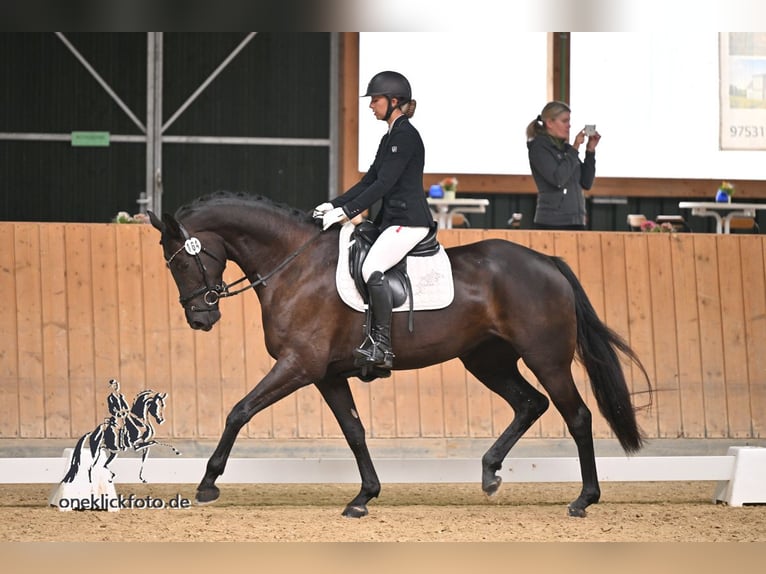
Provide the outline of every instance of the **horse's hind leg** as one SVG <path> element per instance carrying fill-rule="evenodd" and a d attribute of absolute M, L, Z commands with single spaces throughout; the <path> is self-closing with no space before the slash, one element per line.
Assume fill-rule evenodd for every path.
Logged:
<path fill-rule="evenodd" d="M 549 403 L 548 399 L 523 378 L 517 367 L 518 356 L 510 346 L 498 340 L 484 345 L 467 356 L 461 358 L 466 368 L 488 388 L 503 398 L 514 409 L 514 417 L 511 423 L 483 456 L 482 461 L 482 489 L 488 496 L 496 493 L 503 479 L 496 474 L 501 468 L 502 462 L 515 444 L 540 416 L 547 410 Z"/>
<path fill-rule="evenodd" d="M 347 517 L 358 518 L 368 514 L 367 503 L 373 498 L 377 497 L 380 492 L 380 483 L 365 441 L 365 430 L 359 418 L 347 379 L 327 379 L 315 384 L 335 416 L 346 439 L 356 459 L 362 482 L 360 491 L 356 497 L 347 505 L 342 514 Z"/>
<path fill-rule="evenodd" d="M 560 412 L 577 447 L 583 486 L 579 497 L 568 506 L 569 516 L 584 517 L 588 506 L 599 501 L 600 495 L 592 433 L 592 415 L 577 389 L 571 373 L 571 365 L 558 365 L 548 360 L 540 366 L 529 360 L 528 365 L 548 393 L 556 408 Z"/>

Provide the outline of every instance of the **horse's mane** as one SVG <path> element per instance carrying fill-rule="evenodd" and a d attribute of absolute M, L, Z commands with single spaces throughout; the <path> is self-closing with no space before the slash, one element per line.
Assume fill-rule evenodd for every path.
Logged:
<path fill-rule="evenodd" d="M 286 204 L 277 202 L 264 196 L 250 194 L 242 192 L 219 191 L 202 196 L 179 208 L 175 214 L 176 219 L 182 219 L 209 207 L 217 206 L 254 207 L 282 213 L 301 223 L 312 223 L 312 218 L 310 213 L 299 210 Z"/>

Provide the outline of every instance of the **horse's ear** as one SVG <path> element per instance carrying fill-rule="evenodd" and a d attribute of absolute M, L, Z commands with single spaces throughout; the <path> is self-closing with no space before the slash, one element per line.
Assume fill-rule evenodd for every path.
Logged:
<path fill-rule="evenodd" d="M 147 211 L 148 216 L 153 227 L 162 233 L 164 230 L 164 224 L 152 211 L 148 210 Z"/>
<path fill-rule="evenodd" d="M 163 235 L 165 235 L 172 238 L 181 239 L 183 238 L 179 223 L 177 221 L 173 216 L 167 213 L 164 213 L 162 219 L 163 230 L 162 228 Z"/>

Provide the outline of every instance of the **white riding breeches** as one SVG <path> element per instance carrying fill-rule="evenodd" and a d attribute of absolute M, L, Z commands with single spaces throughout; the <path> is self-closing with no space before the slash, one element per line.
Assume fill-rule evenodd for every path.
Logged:
<path fill-rule="evenodd" d="M 362 275 L 366 283 L 375 271 L 385 272 L 403 259 L 412 248 L 425 238 L 429 231 L 429 227 L 414 227 L 392 226 L 385 229 L 371 247 L 362 267 Z"/>

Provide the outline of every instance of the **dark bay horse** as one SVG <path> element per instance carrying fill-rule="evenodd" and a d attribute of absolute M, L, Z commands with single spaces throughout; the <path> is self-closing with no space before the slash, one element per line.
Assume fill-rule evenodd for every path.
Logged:
<path fill-rule="evenodd" d="M 188 325 L 207 332 L 220 318 L 219 299 L 253 288 L 260 300 L 266 348 L 276 362 L 268 374 L 232 408 L 196 493 L 198 503 L 209 503 L 220 497 L 215 481 L 222 474 L 239 430 L 257 413 L 304 386 L 314 384 L 334 414 L 355 457 L 361 477 L 361 491 L 344 509 L 343 516 L 360 517 L 368 514 L 367 503 L 380 493 L 380 483 L 366 445 L 364 427 L 358 416 L 347 378 L 358 375 L 351 352 L 361 339 L 364 315 L 343 304 L 334 286 L 339 236 L 338 226 L 322 233 L 308 214 L 260 197 L 220 193 L 199 199 L 160 219 L 150 212 L 151 224 L 160 231 L 165 259 L 178 288 Z M 583 484 L 580 495 L 567 507 L 571 516 L 584 516 L 586 508 L 600 499 L 590 413 L 575 385 L 570 369 L 575 356 L 585 365 L 599 408 L 626 453 L 640 450 L 643 440 L 619 358 L 621 353 L 646 372 L 631 348 L 599 319 L 576 276 L 564 261 L 504 240 L 488 240 L 448 249 L 455 283 L 455 299 L 446 309 L 415 312 L 415 332 L 407 329 L 407 313 L 394 313 L 392 332 L 395 369 L 416 369 L 458 358 L 479 381 L 506 401 L 514 411 L 513 420 L 482 458 L 482 491 L 494 495 L 502 480 L 496 473 L 514 444 L 548 408 L 550 400 L 523 378 L 517 363 L 523 358 L 561 414 L 577 446 Z M 226 260 L 234 261 L 245 273 L 248 284 L 234 292 L 222 279 Z"/>

